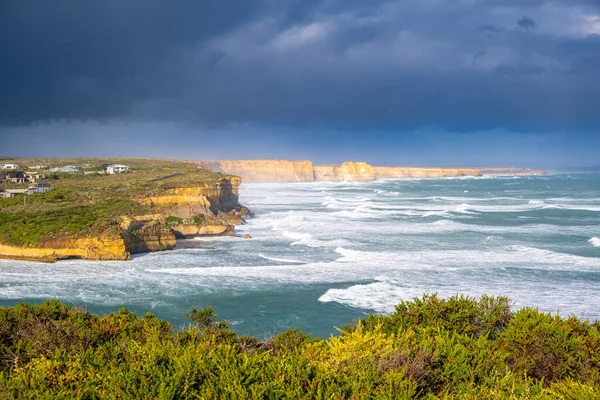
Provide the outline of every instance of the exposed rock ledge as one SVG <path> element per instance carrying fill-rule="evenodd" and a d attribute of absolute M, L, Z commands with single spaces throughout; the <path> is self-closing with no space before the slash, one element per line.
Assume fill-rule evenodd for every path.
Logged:
<path fill-rule="evenodd" d="M 488 168 L 484 169 L 464 168 L 426 168 L 404 167 L 380 167 L 372 166 L 364 162 L 345 162 L 339 166 L 333 165 L 313 165 L 312 161 L 302 160 L 297 161 L 287 160 L 212 160 L 208 161 L 200 161 L 201 164 L 217 171 L 241 176 L 245 182 L 302 182 L 325 181 L 371 181 L 381 178 L 431 178 L 494 175 L 532 175 L 543 174 L 543 171 L 519 168 Z"/>

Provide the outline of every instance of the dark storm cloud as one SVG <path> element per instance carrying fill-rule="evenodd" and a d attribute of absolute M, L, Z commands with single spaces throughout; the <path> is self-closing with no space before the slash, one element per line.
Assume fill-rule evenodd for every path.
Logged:
<path fill-rule="evenodd" d="M 393 129 L 435 125 L 448 130 L 511 129 L 591 128 L 600 126 L 600 43 L 600 7 L 595 2 L 517 1 L 484 0 L 476 2 L 449 0 L 406 1 L 310 0 L 238 0 L 169 2 L 162 0 L 65 0 L 57 2 L 26 0 L 4 0 L 0 9 L 0 124 L 18 125 L 53 120 L 80 120 L 189 121 L 202 126 L 227 126 L 234 123 L 261 126 L 315 126 L 342 129 Z"/>
<path fill-rule="evenodd" d="M 519 27 L 527 30 L 537 28 L 537 25 L 534 20 L 529 17 L 525 16 L 523 17 L 516 22 Z"/>

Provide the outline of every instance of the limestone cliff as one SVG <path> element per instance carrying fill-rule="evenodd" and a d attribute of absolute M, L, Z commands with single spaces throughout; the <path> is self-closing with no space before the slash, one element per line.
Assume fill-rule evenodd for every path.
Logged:
<path fill-rule="evenodd" d="M 96 238 L 66 239 L 56 240 L 52 242 L 46 243 L 44 247 L 33 248 L 4 245 L 0 244 L 0 258 L 5 258 L 47 262 L 53 262 L 60 259 L 78 258 L 92 260 L 128 260 L 130 257 L 130 253 L 127 249 L 123 238 L 119 236 L 114 236 L 105 235 Z"/>
<path fill-rule="evenodd" d="M 345 181 L 372 181 L 376 179 L 374 168 L 370 165 L 364 162 L 345 162 L 340 166 L 339 176 L 340 180 Z"/>
<path fill-rule="evenodd" d="M 120 235 L 124 242 L 126 250 L 131 254 L 169 250 L 172 250 L 176 244 L 176 234 L 170 229 L 163 215 L 155 214 L 142 216 L 130 217 L 123 216 L 120 226 L 121 230 Z"/>
<path fill-rule="evenodd" d="M 309 161 L 277 160 L 216 160 L 211 161 L 200 161 L 201 164 L 217 171 L 239 175 L 247 182 L 301 182 L 324 181 L 372 181 L 379 178 L 431 178 L 469 176 L 479 176 L 483 174 L 481 170 L 469 168 L 423 168 L 401 167 L 374 167 L 364 162 L 345 162 L 338 166 L 334 165 L 314 165 Z"/>
<path fill-rule="evenodd" d="M 338 181 L 338 176 L 340 167 L 332 165 L 314 165 L 314 177 L 315 181 Z"/>
<path fill-rule="evenodd" d="M 539 175 L 543 175 L 546 173 L 542 170 L 539 170 L 527 168 L 516 168 L 486 168 L 482 169 L 482 174 L 488 176 L 520 176 Z"/>
<path fill-rule="evenodd" d="M 130 218 L 124 216 L 120 225 L 109 231 L 102 232 L 93 237 L 80 238 L 58 237 L 46 239 L 37 247 L 23 247 L 0 245 L 0 258 L 20 259 L 33 261 L 54 262 L 61 259 L 113 260 L 129 260 L 131 254 L 147 252 L 170 250 L 176 246 L 176 236 L 174 231 L 169 228 L 163 216 L 155 214 Z"/>
<path fill-rule="evenodd" d="M 464 168 L 426 168 L 404 167 L 373 167 L 376 178 L 431 178 L 450 177 L 473 176 L 481 176 L 482 172 L 478 169 Z"/>
<path fill-rule="evenodd" d="M 314 166 L 314 176 L 316 181 L 372 181 L 376 179 L 374 170 L 372 166 L 364 162 L 356 162 L 348 161 L 350 162 L 345 162 L 340 166 L 333 166 L 329 165 L 321 166 Z"/>
<path fill-rule="evenodd" d="M 200 164 L 219 172 L 240 176 L 244 182 L 310 182 L 314 181 L 314 173 L 312 161 L 298 160 L 220 160 L 216 161 L 201 161 Z"/>
<path fill-rule="evenodd" d="M 149 207 L 157 213 L 166 216 L 174 216 L 180 218 L 188 218 L 202 214 L 202 215 L 217 216 L 220 214 L 227 213 L 240 209 L 242 207 L 238 204 L 239 188 L 242 180 L 237 176 L 232 177 L 224 178 L 217 182 L 210 184 L 204 184 L 191 187 L 180 187 L 169 189 L 164 193 L 158 195 L 141 197 L 135 198 L 141 205 Z"/>
<path fill-rule="evenodd" d="M 190 238 L 206 236 L 234 236 L 234 225 L 228 224 L 216 224 L 194 225 L 183 225 L 172 225 L 171 228 L 177 238 L 181 239 L 186 238 Z"/>

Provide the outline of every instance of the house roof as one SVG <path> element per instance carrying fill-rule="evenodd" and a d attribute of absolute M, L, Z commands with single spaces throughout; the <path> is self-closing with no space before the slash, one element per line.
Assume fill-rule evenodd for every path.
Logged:
<path fill-rule="evenodd" d="M 21 171 L 10 171 L 5 174 L 5 175 L 11 178 L 13 178 L 24 177 L 24 173 Z"/>

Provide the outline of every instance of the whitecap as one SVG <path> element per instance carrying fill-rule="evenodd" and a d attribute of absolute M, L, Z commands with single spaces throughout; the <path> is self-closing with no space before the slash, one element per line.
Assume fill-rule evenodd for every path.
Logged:
<path fill-rule="evenodd" d="M 280 262 L 298 264 L 306 264 L 306 262 L 298 260 L 281 258 L 275 257 L 266 256 L 262 254 L 259 253 L 259 257 L 263 258 L 264 259 L 276 262 Z"/>
<path fill-rule="evenodd" d="M 296 232 L 284 230 L 282 233 L 284 237 L 294 240 L 308 240 L 312 239 L 312 235 L 310 233 L 306 233 Z"/>
<path fill-rule="evenodd" d="M 600 247 L 600 238 L 598 237 L 592 237 L 588 242 L 594 246 L 595 247 Z"/>

